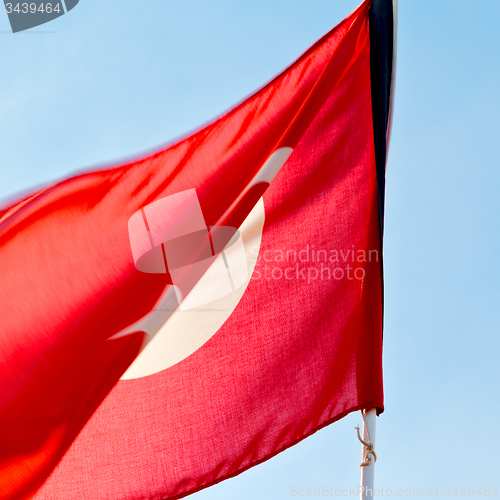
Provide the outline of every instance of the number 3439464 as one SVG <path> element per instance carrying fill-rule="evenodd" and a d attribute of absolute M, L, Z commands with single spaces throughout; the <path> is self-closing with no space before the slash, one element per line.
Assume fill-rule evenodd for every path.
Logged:
<path fill-rule="evenodd" d="M 18 3 L 14 4 L 10 3 L 5 4 L 6 9 L 8 14 L 15 13 L 24 14 L 47 13 L 45 14 L 57 13 L 61 13 L 62 9 L 61 5 L 58 1 L 57 3 L 42 3 L 38 4 L 32 3 Z"/>
<path fill-rule="evenodd" d="M 488 486 L 476 488 L 472 486 L 468 487 L 463 486 L 459 487 L 450 487 L 448 486 L 444 488 L 444 496 L 486 496 L 486 497 L 490 496 L 497 497 L 498 495 L 498 487 L 488 487 Z"/>

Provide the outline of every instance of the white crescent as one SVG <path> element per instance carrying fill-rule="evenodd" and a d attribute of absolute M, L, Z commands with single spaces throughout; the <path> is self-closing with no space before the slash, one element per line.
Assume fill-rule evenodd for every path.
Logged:
<path fill-rule="evenodd" d="M 235 309 L 245 292 L 252 277 L 257 261 L 261 243 L 265 217 L 264 203 L 262 197 L 239 228 L 245 252 L 247 269 L 240 273 L 234 268 L 245 264 L 243 259 L 231 265 L 231 275 L 234 271 L 243 278 L 246 270 L 246 280 L 232 292 L 213 301 L 183 310 L 179 305 L 176 294 L 176 287 L 168 285 L 151 313 L 111 338 L 117 338 L 138 331 L 146 331 L 145 347 L 120 379 L 124 380 L 141 378 L 164 370 L 182 361 L 201 347 L 219 330 Z M 271 154 L 233 205 L 237 204 L 251 187 L 261 182 L 271 183 L 294 150 L 289 147 L 280 147 Z"/>

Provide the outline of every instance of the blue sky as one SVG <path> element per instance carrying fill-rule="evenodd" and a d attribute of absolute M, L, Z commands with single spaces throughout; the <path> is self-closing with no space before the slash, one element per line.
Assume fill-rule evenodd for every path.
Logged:
<path fill-rule="evenodd" d="M 377 451 L 376 486 L 395 489 L 420 488 L 427 497 L 429 488 L 439 487 L 439 498 L 445 498 L 444 486 L 500 487 L 498 468 L 498 432 L 500 364 L 499 217 L 500 46 L 498 1 L 400 0 L 396 105 L 387 179 L 385 254 L 386 307 L 384 357 L 386 411 L 377 421 Z M 274 76 L 358 5 L 353 0 L 258 0 L 243 2 L 189 0 L 105 1 L 82 0 L 74 10 L 49 24 L 12 36 L 6 14 L 0 11 L 0 199 L 78 171 L 134 157 L 183 135 L 227 109 Z M 196 499 L 290 499 L 290 488 L 347 488 L 358 485 L 360 451 L 353 427 L 361 420 L 357 413 L 327 428 L 262 465 L 195 495 Z"/>

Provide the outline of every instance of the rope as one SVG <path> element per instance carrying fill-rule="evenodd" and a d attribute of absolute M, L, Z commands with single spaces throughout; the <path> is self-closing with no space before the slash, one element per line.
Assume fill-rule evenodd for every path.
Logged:
<path fill-rule="evenodd" d="M 365 415 L 363 410 L 361 412 L 363 419 L 364 428 L 365 434 L 369 442 L 366 442 L 361 438 L 359 424 L 355 427 L 357 434 L 358 439 L 363 445 L 363 461 L 360 465 L 360 467 L 364 467 L 372 465 L 372 456 L 375 463 L 377 460 L 377 456 L 374 450 L 374 445 L 370 443 L 370 438 L 368 428 L 366 424 Z"/>

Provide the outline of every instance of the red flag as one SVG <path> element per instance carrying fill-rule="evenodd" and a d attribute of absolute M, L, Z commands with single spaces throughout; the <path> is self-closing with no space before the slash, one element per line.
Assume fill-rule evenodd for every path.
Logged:
<path fill-rule="evenodd" d="M 221 118 L 186 139 L 139 161 L 74 177 L 47 188 L 4 210 L 0 220 L 0 262 L 3 272 L 0 288 L 0 315 L 4 334 L 0 339 L 0 499 L 19 499 L 33 494 L 56 466 L 35 499 L 109 499 L 170 498 L 184 495 L 238 473 L 269 458 L 331 422 L 358 408 L 383 407 L 381 357 L 382 339 L 381 217 L 390 74 L 374 74 L 377 58 L 390 63 L 384 43 L 374 46 L 374 26 L 382 26 L 368 0 L 270 83 Z"/>

